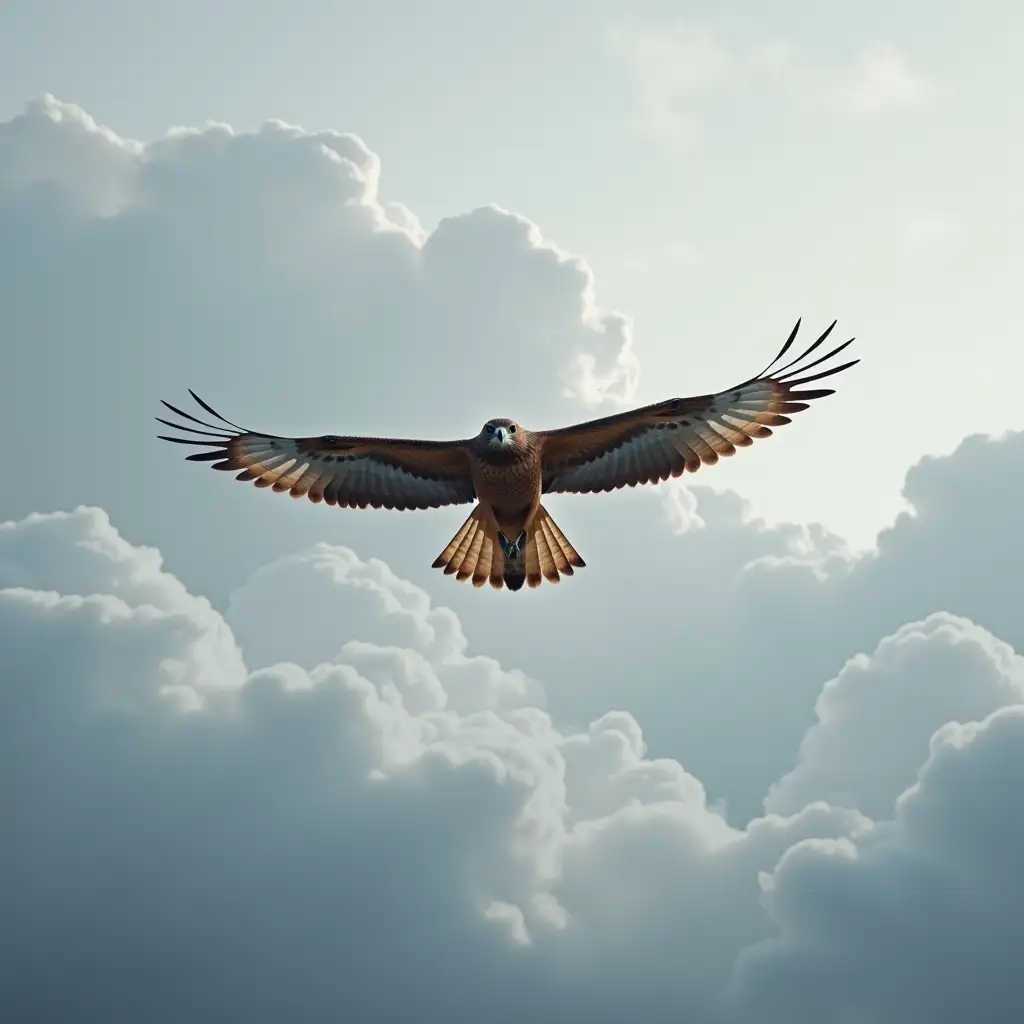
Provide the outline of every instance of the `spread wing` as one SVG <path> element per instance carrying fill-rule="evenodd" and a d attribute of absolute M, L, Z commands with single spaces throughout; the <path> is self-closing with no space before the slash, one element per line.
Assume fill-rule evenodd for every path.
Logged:
<path fill-rule="evenodd" d="M 424 509 L 474 501 L 475 491 L 471 477 L 468 441 L 443 442 L 346 436 L 286 437 L 247 430 L 223 418 L 191 390 L 194 400 L 221 424 L 207 422 L 162 401 L 173 413 L 209 430 L 197 429 L 157 417 L 158 422 L 198 437 L 160 436 L 163 440 L 211 449 L 187 456 L 189 461 L 210 462 L 213 469 L 236 472 L 236 479 L 314 501 L 343 507 L 403 509 Z"/>
<path fill-rule="evenodd" d="M 856 359 L 809 375 L 809 371 L 836 356 L 852 343 L 852 339 L 808 363 L 808 357 L 822 345 L 835 326 L 835 321 L 806 351 L 783 366 L 773 370 L 792 346 L 800 325 L 799 320 L 778 355 L 760 375 L 719 393 L 685 398 L 678 398 L 539 435 L 543 461 L 543 491 L 590 493 L 664 480 L 711 464 L 760 438 L 771 436 L 772 428 L 789 423 L 791 414 L 807 409 L 810 401 L 833 394 L 833 389 L 800 389 L 807 384 L 838 373 L 860 362 Z"/>

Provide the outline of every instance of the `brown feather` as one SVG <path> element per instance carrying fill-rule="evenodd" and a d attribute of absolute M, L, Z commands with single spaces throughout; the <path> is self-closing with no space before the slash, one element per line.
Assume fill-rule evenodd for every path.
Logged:
<path fill-rule="evenodd" d="M 834 328 L 834 322 L 809 348 L 786 365 L 769 373 L 791 347 L 799 326 L 799 321 L 777 357 L 761 375 L 715 394 L 673 399 L 576 425 L 534 435 L 542 456 L 543 493 L 569 491 L 587 493 L 657 482 L 711 465 L 762 438 L 770 437 L 773 428 L 791 423 L 791 415 L 806 409 L 811 401 L 834 393 L 831 389 L 797 390 L 804 384 L 839 373 L 860 361 L 855 359 L 808 376 L 806 372 L 842 352 L 853 338 L 809 363 L 805 359 L 818 349 Z"/>
<path fill-rule="evenodd" d="M 311 502 L 354 508 L 424 509 L 471 502 L 476 497 L 470 458 L 470 441 L 445 442 L 350 436 L 285 437 L 246 430 L 224 419 L 192 391 L 195 401 L 224 426 L 207 422 L 164 402 L 165 406 L 184 419 L 211 429 L 200 430 L 157 417 L 158 421 L 186 433 L 217 440 L 159 435 L 166 441 L 214 449 L 187 456 L 189 461 L 212 462 L 215 469 L 234 472 L 236 479 L 297 498 L 308 497 Z"/>

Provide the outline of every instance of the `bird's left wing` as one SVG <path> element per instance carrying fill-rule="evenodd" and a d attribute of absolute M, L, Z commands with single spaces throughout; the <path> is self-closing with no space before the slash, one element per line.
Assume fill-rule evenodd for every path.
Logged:
<path fill-rule="evenodd" d="M 800 325 L 799 320 L 779 354 L 760 375 L 716 394 L 675 399 L 538 435 L 542 452 L 543 492 L 598 492 L 660 481 L 716 463 L 719 457 L 733 455 L 737 448 L 749 446 L 755 438 L 771 437 L 772 428 L 791 422 L 790 415 L 808 408 L 808 402 L 835 393 L 830 389 L 798 390 L 804 385 L 838 373 L 860 361 L 854 360 L 808 375 L 808 371 L 842 352 L 854 338 L 810 362 L 805 360 L 820 347 L 835 326 L 835 322 L 801 355 L 773 371 L 792 345 Z"/>
<path fill-rule="evenodd" d="M 404 509 L 425 509 L 474 501 L 468 441 L 443 442 L 329 435 L 305 437 L 286 437 L 251 431 L 225 420 L 191 390 L 195 401 L 221 424 L 204 421 L 167 403 L 162 403 L 177 415 L 208 429 L 201 430 L 157 417 L 158 422 L 198 437 L 159 436 L 164 440 L 212 449 L 187 456 L 190 461 L 211 462 L 214 469 L 236 472 L 235 478 L 291 495 L 342 507 Z"/>

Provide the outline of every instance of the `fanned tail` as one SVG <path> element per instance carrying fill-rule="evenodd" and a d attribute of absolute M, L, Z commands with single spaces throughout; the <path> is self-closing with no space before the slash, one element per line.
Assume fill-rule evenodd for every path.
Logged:
<path fill-rule="evenodd" d="M 495 589 L 521 590 L 524 584 L 534 589 L 546 580 L 555 584 L 586 564 L 543 506 L 539 507 L 527 535 L 526 544 L 517 556 L 507 557 L 499 541 L 497 528 L 482 506 L 477 505 L 433 564 L 433 568 L 442 568 L 446 575 L 454 575 L 458 581 L 471 580 L 474 586 L 480 587 L 488 582 Z"/>
<path fill-rule="evenodd" d="M 492 519 L 478 503 L 444 550 L 433 563 L 433 568 L 443 568 L 445 575 L 455 575 L 458 581 L 471 580 L 475 587 L 481 587 L 488 581 L 494 589 L 503 589 L 506 558 L 497 538 L 497 531 Z"/>
<path fill-rule="evenodd" d="M 525 550 L 526 583 L 532 588 L 539 586 L 545 579 L 554 584 L 559 582 L 562 575 L 572 576 L 575 569 L 585 567 L 586 563 L 567 539 L 547 510 L 541 505 L 538 509 L 528 534 Z"/>

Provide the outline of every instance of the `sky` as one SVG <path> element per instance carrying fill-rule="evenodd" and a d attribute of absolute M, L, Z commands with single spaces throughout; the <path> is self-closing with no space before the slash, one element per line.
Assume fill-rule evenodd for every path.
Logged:
<path fill-rule="evenodd" d="M 366 1020 L 644 1020 L 731 1024 L 1016 1021 L 1024 991 L 1013 953 L 1024 945 L 1024 674 L 1018 510 L 1024 498 L 1024 421 L 1019 411 L 1022 150 L 1014 118 L 1023 83 L 1016 57 L 1024 16 L 1009 3 L 519 3 L 90 3 L 0 3 L 0 314 L 6 367 L 0 431 L 13 452 L 0 496 L 0 808 L 0 1018 L 37 1021 Z M 734 459 L 665 486 L 545 502 L 588 566 L 569 581 L 516 595 L 461 586 L 429 567 L 466 514 L 341 511 L 272 497 L 196 466 L 155 438 L 161 398 L 182 405 L 191 387 L 231 419 L 264 432 L 464 437 L 503 414 L 539 429 L 737 383 L 769 362 L 799 316 L 809 340 L 833 321 L 863 362 L 835 380 L 837 392 Z"/>

